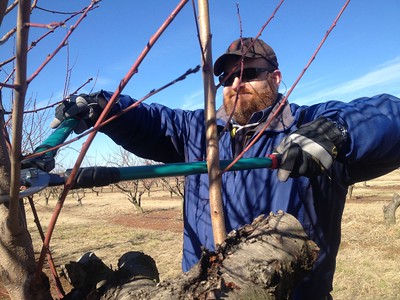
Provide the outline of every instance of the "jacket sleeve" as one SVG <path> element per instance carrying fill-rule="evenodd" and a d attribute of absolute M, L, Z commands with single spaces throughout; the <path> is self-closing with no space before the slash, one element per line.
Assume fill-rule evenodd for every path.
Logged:
<path fill-rule="evenodd" d="M 350 184 L 359 181 L 368 180 L 375 177 L 380 176 L 400 167 L 400 99 L 394 96 L 387 94 L 382 94 L 370 98 L 366 97 L 356 99 L 348 103 L 332 101 L 310 107 L 306 115 L 305 121 L 309 121 L 321 115 L 325 116 L 344 125 L 347 129 L 347 142 L 345 147 L 341 151 L 338 160 L 346 166 Z"/>
<path fill-rule="evenodd" d="M 177 162 L 183 162 L 185 159 L 185 137 L 188 133 L 188 127 L 193 118 L 198 118 L 200 122 L 203 115 L 201 111 L 188 112 L 178 109 L 172 109 L 162 105 L 156 104 L 145 104 L 141 103 L 135 108 L 120 116 L 106 126 L 102 127 L 100 131 L 106 134 L 115 142 L 122 147 L 140 157 L 162 162 L 166 163 Z M 115 114 L 137 101 L 126 95 L 121 95 L 118 101 L 111 110 L 109 117 Z M 102 94 L 108 101 L 112 94 L 105 91 L 101 91 Z"/>

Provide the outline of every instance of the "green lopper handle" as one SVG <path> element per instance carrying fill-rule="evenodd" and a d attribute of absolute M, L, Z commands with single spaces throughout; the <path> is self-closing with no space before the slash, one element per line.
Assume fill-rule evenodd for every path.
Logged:
<path fill-rule="evenodd" d="M 102 166 L 82 168 L 78 171 L 78 174 L 73 189 L 105 186 L 122 181 L 162 177 L 185 176 L 199 174 L 203 174 L 208 172 L 208 167 L 205 161 L 199 162 L 191 162 L 141 166 L 123 167 L 102 167 Z M 243 158 L 237 161 L 228 171 L 234 171 L 250 169 L 271 168 L 276 168 L 276 158 L 273 154 L 269 157 L 247 158 Z M 220 168 L 223 170 L 232 163 L 232 160 L 220 160 Z M 66 170 L 65 177 L 69 176 L 71 170 Z M 54 182 L 54 185 L 59 185 L 59 182 Z"/>
<path fill-rule="evenodd" d="M 76 126 L 80 122 L 76 119 L 71 118 L 63 121 L 43 143 L 35 149 L 34 153 L 38 153 L 59 145 L 63 143 L 67 138 Z M 22 160 L 22 169 L 31 168 L 37 168 L 44 171 L 48 173 L 55 168 L 55 161 L 54 157 L 57 155 L 57 150 L 51 150 L 40 156 Z"/>
<path fill-rule="evenodd" d="M 121 181 L 137 179 L 153 178 L 160 177 L 183 176 L 207 173 L 208 171 L 207 162 L 203 161 L 199 162 L 181 163 L 176 163 L 160 165 L 139 166 L 118 168 Z M 244 170 L 248 169 L 269 168 L 272 166 L 272 160 L 268 157 L 260 157 L 258 158 L 243 158 L 237 161 L 230 169 L 230 171 Z M 220 167 L 223 171 L 228 165 L 232 163 L 232 160 L 220 160 Z"/>
<path fill-rule="evenodd" d="M 66 140 L 78 123 L 79 122 L 77 119 L 71 118 L 63 121 L 43 143 L 35 149 L 35 153 L 37 153 L 56 146 L 61 144 Z M 50 151 L 45 154 L 47 156 L 55 157 L 57 150 L 52 150 L 54 151 Z"/>

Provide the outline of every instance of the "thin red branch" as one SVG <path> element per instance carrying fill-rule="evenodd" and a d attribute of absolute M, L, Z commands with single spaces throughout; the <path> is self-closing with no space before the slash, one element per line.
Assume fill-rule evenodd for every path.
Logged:
<path fill-rule="evenodd" d="M 76 14 L 76 12 L 71 12 L 59 11 L 46 9 L 42 7 L 36 6 L 37 9 L 47 12 L 55 14 L 60 14 L 69 15 Z M 100 1 L 95 1 L 96 3 Z"/>
<path fill-rule="evenodd" d="M 48 260 L 49 265 L 53 279 L 55 283 L 56 289 L 60 298 L 61 299 L 65 294 L 65 293 L 62 286 L 60 281 L 58 275 L 50 249 L 47 254 Z M 45 237 L 43 229 L 41 225 L 40 221 L 32 196 L 28 196 L 28 200 L 31 208 L 34 219 L 34 221 L 37 227 L 42 241 L 44 241 Z"/>
<path fill-rule="evenodd" d="M 28 85 L 41 71 L 53 58 L 60 50 L 62 48 L 65 46 L 68 40 L 72 33 L 81 22 L 87 15 L 89 11 L 93 9 L 96 2 L 98 1 L 92 1 L 92 2 L 84 11 L 80 17 L 77 21 L 70 29 L 67 33 L 66 35 L 59 45 L 53 52 L 53 53 L 47 56 L 45 60 L 39 67 L 31 76 L 28 80 Z"/>
<path fill-rule="evenodd" d="M 275 16 L 277 12 L 281 6 L 283 4 L 284 0 L 281 0 L 269 18 L 266 22 L 262 27 L 258 34 L 255 37 L 253 41 L 249 46 L 243 53 L 240 62 L 242 65 L 243 61 L 243 60 L 248 51 L 250 50 L 257 39 L 259 38 L 266 27 L 271 21 Z M 234 67 L 231 72 L 227 73 L 230 74 L 225 78 L 229 78 L 229 75 L 233 73 L 235 71 Z M 217 86 L 218 89 L 221 85 L 220 82 Z M 240 19 L 240 16 L 239 17 Z"/>
<path fill-rule="evenodd" d="M 93 140 L 97 133 L 97 129 L 89 135 L 87 140 L 84 144 L 75 164 L 68 178 L 50 221 L 43 246 L 38 263 L 37 276 L 41 272 L 43 265 L 46 251 L 49 247 L 50 240 L 63 205 L 68 193 L 72 187 L 79 168 Z M 103 111 L 95 125 L 96 126 L 101 124 L 108 114 L 124 88 L 135 73 L 137 73 L 138 67 L 149 52 L 152 47 L 161 35 L 179 12 L 189 0 L 181 0 L 181 1 L 171 14 L 154 35 L 150 39 L 139 57 L 122 80 Z"/>
<path fill-rule="evenodd" d="M 198 44 L 200 48 L 200 50 L 202 61 L 205 61 L 205 54 L 203 49 L 202 44 L 200 37 L 200 31 L 199 26 L 197 21 L 195 22 L 197 35 L 198 40 Z M 192 6 L 193 10 L 194 20 L 198 20 L 198 16 L 197 16 L 195 4 L 194 0 L 192 0 Z"/>
<path fill-rule="evenodd" d="M 17 28 L 15 27 L 5 34 L 0 40 L 0 45 L 3 44 L 8 41 L 9 38 L 16 32 Z M 5 15 L 9 13 L 13 8 L 17 6 L 18 2 L 18 0 L 15 0 L 14 3 L 13 3 L 6 9 L 5 14 Z M 36 9 L 37 0 L 35 0 L 31 6 L 31 12 L 35 7 Z"/>
<path fill-rule="evenodd" d="M 243 33 L 242 25 L 242 21 L 240 13 L 239 2 L 236 3 L 237 8 L 237 12 L 239 24 L 240 32 L 240 37 L 242 37 L 242 31 Z M 265 24 L 264 27 L 266 26 Z"/>
<path fill-rule="evenodd" d="M 285 0 L 281 0 L 278 4 L 273 12 L 254 39 L 254 40 L 245 51 L 244 51 L 240 60 L 232 69 L 225 78 L 229 78 L 232 73 L 236 71 L 236 66 L 240 65 L 240 71 L 239 82 L 243 81 L 242 80 L 242 76 L 244 65 L 244 58 L 246 54 L 255 42 L 265 29 L 266 27 L 271 21 L 275 16 L 279 9 L 282 5 L 284 1 Z M 222 132 L 226 131 L 230 122 L 233 117 L 238 102 L 239 96 L 237 93 L 236 97 L 232 111 L 231 111 L 225 126 Z M 240 27 L 240 39 L 242 39 L 242 23 L 239 8 L 239 4 L 237 4 L 237 11 Z M 219 82 L 216 88 L 218 89 L 221 85 Z M 228 166 L 229 168 L 232 166 Z"/>
<path fill-rule="evenodd" d="M 256 38 L 256 39 L 260 37 L 265 28 L 271 21 L 275 16 L 277 12 L 281 6 L 283 4 L 284 0 L 281 0 L 280 2 L 275 9 L 268 20 L 267 21 L 262 27 L 258 34 L 257 34 L 255 38 Z"/>
<path fill-rule="evenodd" d="M 135 108 L 141 103 L 147 99 L 179 81 L 185 79 L 187 75 L 195 73 L 199 70 L 200 66 L 195 67 L 197 68 L 187 70 L 183 75 L 182 75 L 174 80 L 159 88 L 153 90 L 143 97 L 128 107 L 119 112 L 113 116 L 109 118 L 100 124 L 86 131 L 80 135 L 61 144 L 51 148 L 46 149 L 45 151 L 37 152 L 27 155 L 22 159 L 29 159 L 40 156 L 48 152 L 53 151 L 70 144 L 77 141 L 83 137 L 88 135 L 94 131 L 97 131 L 104 126 L 108 124 L 122 115 Z"/>
<path fill-rule="evenodd" d="M 11 85 L 7 84 L 8 81 L 12 79 L 15 72 L 16 71 L 15 68 L 14 68 L 7 77 L 2 85 L 0 83 L 0 90 L 4 87 L 8 87 L 14 89 L 18 88 L 17 87 L 16 85 Z"/>
<path fill-rule="evenodd" d="M 66 24 L 63 22 L 52 22 L 48 24 L 32 23 L 28 23 L 24 25 L 32 27 L 41 28 L 52 29 L 60 26 L 64 26 Z"/>
<path fill-rule="evenodd" d="M 277 110 L 270 119 L 263 127 L 256 136 L 246 147 L 238 156 L 238 157 L 233 160 L 231 164 L 227 166 L 224 172 L 229 170 L 251 147 L 255 144 L 269 126 L 271 124 L 272 120 L 276 118 L 279 113 L 286 103 L 288 98 L 309 67 L 313 61 L 331 32 L 333 30 L 344 11 L 350 2 L 350 0 L 347 0 L 343 6 L 330 27 L 326 33 L 318 46 L 308 62 L 289 90 L 286 95 L 282 100 Z"/>
<path fill-rule="evenodd" d="M 60 27 L 61 26 L 57 26 L 51 29 L 36 40 L 32 42 L 28 49 L 28 52 L 33 49 L 36 45 L 49 35 L 53 33 L 56 29 Z M 84 9 L 79 12 L 73 14 L 67 18 L 63 21 L 59 22 L 59 24 L 63 25 L 76 16 L 84 12 Z M 0 67 L 1 67 L 15 60 L 15 56 L 12 57 L 0 63 Z M 13 70 L 6 80 L 5 80 L 3 85 L 8 83 L 7 82 L 11 79 L 12 74 L 16 71 L 15 70 L 14 68 Z M 1 41 L 0 39 L 0 44 L 4 42 L 3 39 L 6 37 L 3 37 Z M 15 33 L 16 28 L 14 28 L 14 32 L 11 33 Z M 2 86 L 2 84 L 0 84 L 0 89 Z M 35 4 L 33 4 L 32 7 L 33 8 Z"/>
<path fill-rule="evenodd" d="M 17 89 L 18 87 L 18 85 L 14 84 L 0 83 L 0 87 L 4 87 L 13 89 Z"/>
<path fill-rule="evenodd" d="M 65 98 L 61 100 L 54 103 L 50 104 L 46 106 L 31 110 L 26 110 L 25 109 L 24 114 L 32 113 L 36 113 L 40 111 L 48 109 L 60 104 L 61 103 L 65 100 L 67 99 Z M 73 92 L 69 95 L 72 95 L 77 94 L 78 91 L 93 80 L 93 78 L 89 78 L 86 82 L 79 87 Z M 7 114 L 7 113 L 8 112 L 4 113 Z"/>

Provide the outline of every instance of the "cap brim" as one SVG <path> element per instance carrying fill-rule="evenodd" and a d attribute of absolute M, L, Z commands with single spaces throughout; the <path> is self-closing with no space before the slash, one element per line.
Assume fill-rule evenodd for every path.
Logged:
<path fill-rule="evenodd" d="M 214 72 L 215 76 L 218 76 L 223 73 L 224 65 L 227 58 L 231 56 L 237 56 L 242 57 L 242 53 L 241 51 L 237 53 L 233 52 L 229 53 L 226 53 L 222 55 L 215 61 L 214 66 Z M 245 57 L 250 58 L 266 58 L 261 55 L 252 53 L 250 53 L 248 52 L 245 56 Z"/>
<path fill-rule="evenodd" d="M 226 59 L 226 57 L 230 54 L 223 54 L 215 61 L 214 66 L 214 72 L 215 76 L 219 76 L 223 71 L 223 66 Z"/>

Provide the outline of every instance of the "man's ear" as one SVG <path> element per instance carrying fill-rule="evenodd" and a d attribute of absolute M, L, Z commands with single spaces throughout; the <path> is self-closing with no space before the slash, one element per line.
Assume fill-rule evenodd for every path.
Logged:
<path fill-rule="evenodd" d="M 274 71 L 271 73 L 272 79 L 273 77 L 273 82 L 276 83 L 277 88 L 280 84 L 282 79 L 282 75 L 280 70 L 278 69 Z"/>

